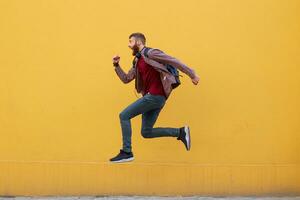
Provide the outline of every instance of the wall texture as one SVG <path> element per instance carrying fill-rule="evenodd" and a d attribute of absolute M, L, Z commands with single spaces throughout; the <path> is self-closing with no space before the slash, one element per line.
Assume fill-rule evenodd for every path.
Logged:
<path fill-rule="evenodd" d="M 300 194 L 300 104 L 300 24 L 300 0 L 214 0 L 206 1 L 190 0 L 184 1 L 158 0 L 146 1 L 56 0 L 0 0 L 0 195 L 95 195 L 118 194 L 163 195 L 285 195 Z M 140 116 L 132 120 L 133 132 L 133 150 L 137 160 L 129 164 L 113 165 L 108 163 L 108 159 L 118 153 L 121 145 L 121 132 L 118 115 L 125 107 L 136 99 L 133 82 L 127 85 L 122 84 L 114 72 L 111 62 L 112 55 L 120 54 L 122 67 L 128 71 L 132 57 L 127 45 L 129 34 L 138 31 L 145 33 L 149 46 L 159 48 L 181 60 L 196 70 L 201 79 L 199 86 L 194 86 L 187 76 L 182 77 L 183 84 L 172 93 L 155 126 L 168 126 L 179 127 L 187 123 L 191 126 L 192 148 L 189 153 L 175 138 L 144 139 L 140 134 L 141 120 Z"/>

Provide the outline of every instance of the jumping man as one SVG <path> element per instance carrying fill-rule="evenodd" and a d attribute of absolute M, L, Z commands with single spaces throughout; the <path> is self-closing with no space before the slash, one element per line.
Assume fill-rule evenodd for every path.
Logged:
<path fill-rule="evenodd" d="M 135 101 L 122 111 L 119 115 L 122 133 L 123 146 L 118 155 L 110 159 L 111 162 L 126 162 L 134 160 L 134 156 L 132 152 L 131 139 L 132 132 L 130 119 L 136 116 L 142 114 L 142 124 L 141 133 L 144 138 L 167 137 L 175 137 L 183 143 L 188 151 L 191 149 L 191 139 L 189 126 L 186 126 L 178 128 L 168 128 L 158 127 L 154 128 L 154 125 L 171 92 L 176 81 L 176 76 L 168 70 L 167 66 L 171 66 L 179 70 L 187 75 L 191 78 L 193 84 L 197 85 L 199 81 L 199 77 L 196 75 L 195 71 L 184 64 L 177 59 L 169 55 L 158 49 L 149 48 L 145 46 L 146 42 L 145 36 L 141 33 L 134 33 L 129 36 L 129 47 L 132 51 L 134 58 L 133 65 L 129 71 L 126 74 L 119 65 L 120 57 L 115 55 L 113 58 L 113 63 L 115 72 L 123 83 L 128 83 L 135 79 L 135 88 L 137 92 L 142 94 L 142 97 Z"/>

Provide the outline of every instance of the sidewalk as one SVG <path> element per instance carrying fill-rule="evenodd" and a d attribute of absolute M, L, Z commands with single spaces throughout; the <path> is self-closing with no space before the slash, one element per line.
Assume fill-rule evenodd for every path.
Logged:
<path fill-rule="evenodd" d="M 125 196 L 107 196 L 99 197 L 95 196 L 95 197 L 91 196 L 87 196 L 81 197 L 73 196 L 75 197 L 0 197 L 0 200 L 300 200 L 300 196 L 298 197 L 202 197 L 198 196 L 188 197 L 179 197 L 181 196 L 175 197 L 158 197 L 154 196 L 150 197 L 140 196 L 129 196 L 131 197 Z"/>

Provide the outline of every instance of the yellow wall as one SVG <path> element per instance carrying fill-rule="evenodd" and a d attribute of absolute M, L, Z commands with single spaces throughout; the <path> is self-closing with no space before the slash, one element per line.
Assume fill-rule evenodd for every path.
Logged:
<path fill-rule="evenodd" d="M 300 37 L 299 14 L 300 0 L 241 0 L 132 1 L 69 0 L 0 0 L 0 195 L 72 195 L 99 194 L 214 195 L 288 195 L 300 193 L 300 104 L 300 59 L 299 55 Z M 132 57 L 127 45 L 129 33 L 137 31 L 145 33 L 149 46 L 159 48 L 183 61 L 196 70 L 202 80 L 196 88 L 187 76 L 182 77 L 183 84 L 174 91 L 157 121 L 157 126 L 175 126 L 190 125 L 193 145 L 190 152 L 185 151 L 183 145 L 173 138 L 143 139 L 140 133 L 141 117 L 133 118 L 133 149 L 136 159 L 133 163 L 117 165 L 108 164 L 108 159 L 118 153 L 121 143 L 121 132 L 118 115 L 121 110 L 136 99 L 134 92 L 134 82 L 127 85 L 122 84 L 116 75 L 111 64 L 111 56 L 118 53 L 121 57 L 121 63 L 125 71 L 129 69 Z"/>

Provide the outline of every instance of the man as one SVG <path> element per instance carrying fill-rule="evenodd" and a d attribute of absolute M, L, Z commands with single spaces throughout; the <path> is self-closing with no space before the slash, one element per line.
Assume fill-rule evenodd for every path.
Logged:
<path fill-rule="evenodd" d="M 164 128 L 160 127 L 154 128 L 153 127 L 172 90 L 172 84 L 176 82 L 174 75 L 167 70 L 166 65 L 167 64 L 171 65 L 189 76 L 194 84 L 198 85 L 199 79 L 194 70 L 188 67 L 175 58 L 168 55 L 158 49 L 148 49 L 147 54 L 145 56 L 146 45 L 146 37 L 141 33 L 134 33 L 129 36 L 129 48 L 132 49 L 132 55 L 135 56 L 132 68 L 126 74 L 119 65 L 120 57 L 115 55 L 113 58 L 113 63 L 116 73 L 123 83 L 128 83 L 135 79 L 135 87 L 138 93 L 142 93 L 142 97 L 134 102 L 122 111 L 119 115 L 122 132 L 123 146 L 118 155 L 110 159 L 111 162 L 126 162 L 134 160 L 131 144 L 131 138 L 132 132 L 130 119 L 142 113 L 142 124 L 141 133 L 144 138 L 167 137 L 175 137 L 183 143 L 188 151 L 191 147 L 191 140 L 189 127 L 185 126 L 180 128 Z"/>

